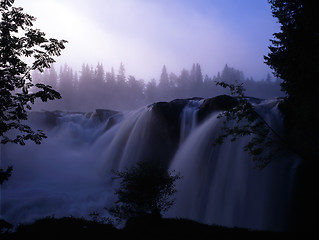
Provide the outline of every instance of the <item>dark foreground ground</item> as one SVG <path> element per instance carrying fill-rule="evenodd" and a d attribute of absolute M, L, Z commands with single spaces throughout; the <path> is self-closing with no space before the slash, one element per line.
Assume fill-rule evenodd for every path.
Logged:
<path fill-rule="evenodd" d="M 243 236 L 250 237 L 253 239 L 274 239 L 275 233 L 260 231 L 255 231 L 239 228 L 229 228 L 213 225 L 208 225 L 185 219 L 161 219 L 154 221 L 147 219 L 138 219 L 128 222 L 124 228 L 118 229 L 110 224 L 105 224 L 94 221 L 90 221 L 83 219 L 68 217 L 59 219 L 51 217 L 38 220 L 31 224 L 27 225 L 21 225 L 13 232 L 2 233 L 0 239 L 73 239 L 160 239 L 234 239 Z"/>

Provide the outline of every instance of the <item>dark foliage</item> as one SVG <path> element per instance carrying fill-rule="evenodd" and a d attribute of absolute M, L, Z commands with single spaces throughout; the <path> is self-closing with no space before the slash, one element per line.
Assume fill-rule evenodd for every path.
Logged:
<path fill-rule="evenodd" d="M 317 82 L 319 74 L 319 24 L 318 19 L 319 1 L 297 0 L 269 0 L 272 10 L 273 16 L 277 19 L 281 26 L 281 31 L 274 34 L 275 38 L 269 48 L 270 52 L 265 58 L 267 64 L 273 69 L 275 74 L 283 80 L 282 89 L 287 95 L 281 107 L 283 113 L 285 118 L 285 134 L 290 146 L 304 161 L 298 172 L 298 183 L 296 186 L 296 198 L 300 207 L 295 214 L 300 221 L 298 228 L 307 231 L 318 228 L 319 221 L 318 194 L 318 187 L 319 181 L 318 177 L 319 141 L 319 115 L 318 106 L 319 102 L 318 98 L 319 86 Z"/>
<path fill-rule="evenodd" d="M 29 126 L 22 122 L 28 119 L 27 110 L 31 110 L 31 106 L 37 98 L 44 102 L 62 97 L 59 93 L 53 90 L 51 86 L 40 83 L 32 83 L 31 70 L 37 70 L 41 72 L 46 68 L 49 68 L 54 61 L 53 57 L 60 55 L 66 41 L 59 41 L 52 38 L 46 40 L 45 34 L 38 29 L 33 28 L 34 17 L 28 14 L 24 13 L 22 8 L 17 7 L 13 7 L 14 0 L 1 0 L 0 7 L 1 16 L 0 29 L 0 94 L 1 98 L 0 113 L 0 139 L 2 144 L 9 142 L 17 143 L 24 145 L 26 140 L 31 140 L 38 144 L 46 137 L 42 130 L 35 131 Z M 24 59 L 33 59 L 33 63 L 28 65 Z"/>
<path fill-rule="evenodd" d="M 3 182 L 7 181 L 10 177 L 12 173 L 13 167 L 12 166 L 8 167 L 5 171 L 4 169 L 0 169 L 0 186 Z"/>
<path fill-rule="evenodd" d="M 116 176 L 115 179 L 121 179 L 119 190 L 118 188 L 115 193 L 118 198 L 115 207 L 107 209 L 116 219 L 120 221 L 143 216 L 150 216 L 153 218 L 160 218 L 162 213 L 166 212 L 174 203 L 175 199 L 171 197 L 176 192 L 175 183 L 180 178 L 179 174 L 173 175 L 173 172 L 168 172 L 167 169 L 155 163 L 138 162 L 136 166 L 132 166 L 131 168 L 121 172 L 115 172 Z"/>
<path fill-rule="evenodd" d="M 234 96 L 237 101 L 227 109 L 221 112 L 218 117 L 224 119 L 222 128 L 223 134 L 219 135 L 215 141 L 215 145 L 223 143 L 226 138 L 230 137 L 230 141 L 234 141 L 241 137 L 247 136 L 251 136 L 250 141 L 244 146 L 244 150 L 248 152 L 253 158 L 257 167 L 264 168 L 270 161 L 274 159 L 275 155 L 281 152 L 282 147 L 286 152 L 290 151 L 289 147 L 286 143 L 286 140 L 275 131 L 256 110 L 251 102 L 251 98 L 246 97 L 243 84 L 228 84 L 224 82 L 217 82 L 216 84 L 230 90 L 232 96 Z"/>
<path fill-rule="evenodd" d="M 296 0 L 292 1 L 278 0 L 270 0 L 273 16 L 276 17 L 281 25 L 281 31 L 274 34 L 275 39 L 271 41 L 270 52 L 265 58 L 267 64 L 273 69 L 275 74 L 283 80 L 281 85 L 283 91 L 288 95 L 281 108 L 285 116 L 287 138 L 294 147 L 296 152 L 308 161 L 317 161 L 319 157 L 318 144 L 319 146 L 319 130 L 318 126 L 319 118 L 319 113 L 317 109 L 319 101 L 318 99 L 319 85 L 317 84 L 319 73 L 319 26 L 318 17 L 319 5 L 318 1 Z"/>

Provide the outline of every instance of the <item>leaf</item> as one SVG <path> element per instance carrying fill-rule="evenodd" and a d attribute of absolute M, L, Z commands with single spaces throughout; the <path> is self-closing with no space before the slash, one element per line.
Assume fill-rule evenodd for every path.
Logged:
<path fill-rule="evenodd" d="M 23 8 L 19 7 L 13 7 L 14 0 L 1 0 L 0 4 L 1 18 L 0 28 L 1 34 L 0 48 L 1 52 L 0 64 L 1 84 L 0 82 L 1 100 L 1 106 L 0 110 L 1 124 L 0 133 L 1 139 L 1 143 L 6 143 L 10 142 L 24 145 L 28 139 L 38 144 L 45 138 L 45 134 L 40 131 L 34 131 L 28 126 L 21 124 L 21 120 L 27 120 L 28 116 L 26 110 L 32 110 L 31 104 L 34 104 L 36 99 L 40 99 L 43 101 L 53 100 L 61 97 L 61 95 L 50 87 L 44 84 L 37 84 L 38 90 L 31 88 L 35 86 L 32 82 L 32 77 L 29 71 L 36 70 L 43 72 L 45 68 L 49 68 L 50 64 L 54 62 L 53 56 L 60 55 L 61 51 L 64 47 L 65 40 L 47 39 L 44 32 L 33 28 L 33 23 L 37 18 L 23 12 Z M 14 129 L 18 130 L 20 133 L 9 138 L 5 133 Z M 33 58 L 33 62 L 29 63 L 30 56 Z M 16 35 L 18 31 L 20 38 Z M 28 57 L 28 62 L 25 61 Z"/>

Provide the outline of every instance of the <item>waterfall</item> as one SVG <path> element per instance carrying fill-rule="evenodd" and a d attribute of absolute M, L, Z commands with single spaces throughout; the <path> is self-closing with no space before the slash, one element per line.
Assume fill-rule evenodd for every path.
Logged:
<path fill-rule="evenodd" d="M 290 212 L 296 168 L 299 163 L 298 159 L 281 156 L 281 158 L 272 160 L 268 166 L 263 169 L 257 169 L 248 153 L 243 150 L 250 137 L 243 137 L 234 142 L 228 141 L 219 146 L 213 147 L 214 141 L 220 133 L 223 120 L 218 118 L 219 113 L 215 112 L 206 121 L 194 130 L 177 152 L 171 163 L 170 168 L 180 172 L 184 178 L 177 185 L 176 205 L 169 211 L 169 216 L 175 216 L 192 219 L 205 223 L 234 227 L 233 226 L 257 229 L 268 229 L 278 231 L 287 230 L 287 224 Z M 258 105 L 257 110 L 273 128 L 280 132 L 280 128 L 274 124 L 279 122 L 280 117 L 276 102 L 269 102 Z"/>
<path fill-rule="evenodd" d="M 197 114 L 200 104 L 203 101 L 190 100 L 188 104 L 186 105 L 182 111 L 181 116 L 181 126 L 180 141 L 182 144 L 196 126 L 197 124 Z"/>
<path fill-rule="evenodd" d="M 1 218 L 13 223 L 29 222 L 45 216 L 64 216 L 87 217 L 89 213 L 108 206 L 114 201 L 114 187 L 112 183 L 112 171 L 122 170 L 139 161 L 163 161 L 169 168 L 179 171 L 183 177 L 177 185 L 176 203 L 166 215 L 170 217 L 184 217 L 205 223 L 261 229 L 282 230 L 288 229 L 285 225 L 291 206 L 289 205 L 294 185 L 295 169 L 298 165 L 298 159 L 283 157 L 272 161 L 266 168 L 261 170 L 254 168 L 254 163 L 249 155 L 243 151 L 243 146 L 249 141 L 248 137 L 239 139 L 235 142 L 226 141 L 223 145 L 213 147 L 214 140 L 221 132 L 222 119 L 217 119 L 218 111 L 213 112 L 202 121 L 197 121 L 197 114 L 204 100 L 184 100 L 163 104 L 156 104 L 133 111 L 121 113 L 107 110 L 98 110 L 94 113 L 38 112 L 30 112 L 29 123 L 35 128 L 44 129 L 48 136 L 41 145 L 30 143 L 23 147 L 12 144 L 3 145 L 1 151 L 1 169 L 12 164 L 14 168 L 12 178 L 1 187 Z M 273 101 L 256 105 L 259 112 L 276 131 L 281 132 L 281 117 L 276 106 L 277 102 Z"/>

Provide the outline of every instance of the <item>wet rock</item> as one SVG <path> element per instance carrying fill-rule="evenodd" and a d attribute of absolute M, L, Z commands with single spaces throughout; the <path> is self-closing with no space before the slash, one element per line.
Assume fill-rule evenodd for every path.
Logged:
<path fill-rule="evenodd" d="M 170 102 L 158 102 L 153 104 L 149 106 L 152 112 L 152 118 L 151 123 L 152 135 L 150 138 L 151 145 L 152 158 L 161 162 L 168 165 L 170 160 L 175 153 L 179 145 L 180 133 L 180 120 L 181 113 L 184 108 L 189 102 L 191 100 L 199 100 L 197 99 L 177 99 Z M 165 151 L 162 150 L 165 149 Z"/>
<path fill-rule="evenodd" d="M 155 123 L 155 125 L 157 125 L 161 126 L 162 131 L 164 131 L 169 139 L 170 139 L 175 142 L 178 142 L 180 135 L 180 120 L 181 113 L 187 104 L 192 100 L 200 100 L 200 98 L 193 98 L 191 99 L 176 99 L 170 102 L 159 102 L 152 105 L 153 119 Z"/>
<path fill-rule="evenodd" d="M 119 113 L 119 112 L 113 110 L 103 109 L 96 109 L 96 111 L 94 115 L 95 116 L 97 116 L 98 117 L 100 121 L 106 121 L 104 120 L 108 119 L 113 116 Z"/>
<path fill-rule="evenodd" d="M 44 112 L 45 118 L 45 122 L 47 126 L 47 127 L 51 128 L 56 126 L 57 122 L 59 117 L 61 117 L 61 111 L 46 111 Z"/>
<path fill-rule="evenodd" d="M 118 112 L 117 112 L 113 114 L 108 117 L 108 121 L 105 127 L 104 131 L 107 131 L 108 130 L 115 125 L 120 122 L 123 118 L 123 114 Z"/>
<path fill-rule="evenodd" d="M 234 97 L 233 97 L 226 95 L 221 95 L 211 98 L 205 99 L 201 105 L 198 112 L 198 121 L 200 122 L 202 121 L 208 116 L 212 113 L 218 111 L 228 110 L 238 105 L 238 100 Z"/>

